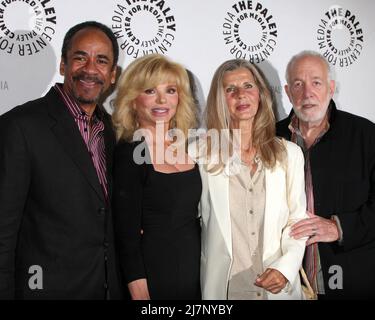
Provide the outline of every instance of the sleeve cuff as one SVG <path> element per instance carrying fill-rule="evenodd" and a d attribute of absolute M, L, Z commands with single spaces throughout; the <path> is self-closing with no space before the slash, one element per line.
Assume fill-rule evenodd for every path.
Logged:
<path fill-rule="evenodd" d="M 337 240 L 339 245 L 342 245 L 343 243 L 343 232 L 340 221 L 337 215 L 333 215 L 331 216 L 331 220 L 333 220 L 335 222 L 338 229 L 339 235 L 339 239 Z"/>

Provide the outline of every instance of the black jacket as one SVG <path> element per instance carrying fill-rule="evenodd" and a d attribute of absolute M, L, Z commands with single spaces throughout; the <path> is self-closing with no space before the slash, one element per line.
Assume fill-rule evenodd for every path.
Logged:
<path fill-rule="evenodd" d="M 368 120 L 336 109 L 334 102 L 331 99 L 330 129 L 310 151 L 314 197 L 315 211 L 317 215 L 328 218 L 332 215 L 338 215 L 343 231 L 343 242 L 340 246 L 337 242 L 327 243 L 319 242 L 319 249 L 327 298 L 375 298 L 375 292 L 375 136 L 375 125 Z M 288 128 L 293 111 L 289 117 L 277 123 L 277 134 L 289 140 L 292 134 Z M 343 289 L 332 289 L 335 285 L 335 278 L 340 267 L 343 272 Z"/>
<path fill-rule="evenodd" d="M 105 287 L 109 287 L 110 298 L 118 298 L 122 297 L 117 271 L 113 240 L 113 228 L 110 207 L 106 202 L 92 161 L 74 119 L 53 87 L 46 96 L 13 109 L 0 117 L 0 299 L 104 299 L 106 295 Z M 115 139 L 109 116 L 103 109 L 103 120 L 105 124 L 105 137 L 108 183 L 111 191 L 112 156 Z M 36 265 L 42 268 L 43 289 L 30 289 L 29 281 L 33 274 L 29 272 L 29 268 Z"/>

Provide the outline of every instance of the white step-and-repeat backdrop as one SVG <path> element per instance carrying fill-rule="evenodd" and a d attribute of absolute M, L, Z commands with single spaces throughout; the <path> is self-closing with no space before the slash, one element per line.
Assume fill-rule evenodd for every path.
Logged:
<path fill-rule="evenodd" d="M 278 1 L 272 0 L 248 1 L 219 0 L 37 0 L 0 0 L 0 115 L 17 105 L 44 95 L 52 84 L 63 79 L 58 72 L 62 42 L 65 32 L 74 24 L 87 20 L 97 20 L 111 27 L 117 36 L 120 47 L 120 67 L 124 68 L 137 57 L 154 52 L 162 53 L 181 63 L 193 74 L 200 104 L 204 106 L 212 75 L 220 63 L 231 58 L 244 58 L 256 63 L 267 76 L 276 99 L 279 118 L 284 118 L 289 112 L 291 107 L 283 88 L 285 81 L 285 68 L 289 58 L 297 52 L 307 49 L 321 52 L 332 65 L 337 83 L 335 98 L 339 108 L 365 117 L 375 122 L 375 108 L 373 104 L 375 60 L 373 56 L 375 52 L 375 1 L 369 0 L 319 0 L 311 1 L 289 0 Z M 111 110 L 112 94 L 105 102 L 106 109 Z"/>

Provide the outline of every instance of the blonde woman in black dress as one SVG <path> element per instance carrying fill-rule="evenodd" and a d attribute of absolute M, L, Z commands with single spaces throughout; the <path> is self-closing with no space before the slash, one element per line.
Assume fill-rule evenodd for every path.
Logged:
<path fill-rule="evenodd" d="M 197 123 L 196 110 L 190 87 L 188 75 L 184 68 L 161 55 L 150 55 L 138 59 L 129 65 L 120 78 L 113 117 L 114 125 L 119 142 L 115 152 L 114 165 L 114 222 L 122 273 L 128 287 L 132 299 L 200 299 L 199 275 L 200 263 L 200 224 L 197 218 L 199 201 L 201 194 L 201 181 L 198 168 L 185 152 L 186 140 L 188 129 L 195 127 Z M 180 134 L 177 142 L 170 138 L 178 130 Z M 134 141 L 134 135 L 141 136 L 145 137 L 140 141 Z"/>

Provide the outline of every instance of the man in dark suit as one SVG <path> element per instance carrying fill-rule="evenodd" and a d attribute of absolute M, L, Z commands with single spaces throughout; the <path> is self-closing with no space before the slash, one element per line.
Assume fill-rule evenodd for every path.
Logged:
<path fill-rule="evenodd" d="M 335 89 L 335 82 L 331 79 L 329 63 L 319 53 L 308 51 L 304 51 L 292 58 L 287 67 L 287 84 L 285 88 L 293 109 L 289 117 L 276 125 L 278 134 L 298 144 L 305 153 L 305 178 L 308 218 L 297 223 L 292 228 L 291 235 L 297 238 L 308 237 L 304 263 L 306 272 L 313 287 L 318 294 L 319 299 L 359 299 L 375 297 L 375 143 L 375 125 L 368 120 L 336 109 L 335 103 L 332 99 Z"/>
<path fill-rule="evenodd" d="M 110 117 L 98 102 L 110 85 L 114 83 L 119 51 L 115 36 L 109 28 L 97 22 L 91 21 L 76 25 L 67 32 L 63 42 L 60 72 L 64 77 L 64 84 L 57 83 L 44 97 L 17 107 L 0 117 L 0 299 L 110 299 L 122 297 L 115 256 L 110 203 L 112 181 L 111 176 L 112 156 L 115 140 Z"/>

